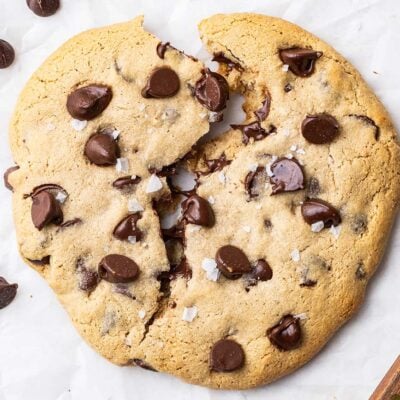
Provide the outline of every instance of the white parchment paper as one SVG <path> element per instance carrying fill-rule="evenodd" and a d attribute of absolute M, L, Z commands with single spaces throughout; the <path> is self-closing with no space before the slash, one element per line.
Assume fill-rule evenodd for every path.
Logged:
<path fill-rule="evenodd" d="M 400 300 L 400 277 L 398 261 L 400 249 L 400 229 L 396 223 L 385 259 L 368 291 L 365 304 L 357 316 L 341 330 L 316 358 L 296 373 L 264 388 L 240 392 L 222 392 L 189 385 L 165 374 L 156 374 L 136 368 L 123 368 L 112 365 L 92 351 L 76 333 L 66 314 L 47 285 L 35 272 L 24 265 L 17 252 L 11 213 L 11 197 L 8 191 L 0 186 L 0 275 L 20 285 L 16 300 L 8 307 L 0 311 L 0 400 L 74 400 L 191 399 L 200 400 L 217 399 L 236 400 L 323 399 L 357 400 L 366 399 L 400 351 L 400 318 L 398 308 Z M 252 11 L 283 17 L 304 27 L 329 42 L 357 67 L 388 108 L 400 128 L 400 0 L 160 0 L 62 0 L 62 8 L 55 16 L 45 19 L 37 17 L 28 10 L 25 0 L 0 0 L 0 38 L 10 41 L 16 49 L 17 57 L 15 64 L 7 70 L 0 70 L 0 169 L 4 170 L 12 164 L 7 137 L 9 120 L 19 92 L 31 74 L 51 52 L 73 35 L 85 29 L 127 20 L 141 13 L 145 14 L 145 28 L 191 54 L 205 56 L 197 32 L 196 23 L 206 16 L 219 12 Z"/>

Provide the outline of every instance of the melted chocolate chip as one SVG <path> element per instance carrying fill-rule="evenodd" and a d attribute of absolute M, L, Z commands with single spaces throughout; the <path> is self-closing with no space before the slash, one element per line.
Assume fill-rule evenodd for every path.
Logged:
<path fill-rule="evenodd" d="M 111 254 L 106 256 L 101 260 L 99 264 L 98 271 L 100 278 L 112 283 L 127 283 L 136 280 L 139 274 L 139 268 L 137 264 L 131 259 L 125 256 L 116 254 Z"/>
<path fill-rule="evenodd" d="M 168 67 L 161 67 L 154 70 L 151 74 L 145 86 L 142 91 L 142 96 L 146 98 L 165 98 L 172 97 L 177 94 L 180 88 L 180 81 L 178 76 L 175 71 Z"/>
<path fill-rule="evenodd" d="M 242 141 L 246 146 L 249 142 L 250 138 L 252 138 L 256 141 L 262 140 L 270 134 L 276 131 L 276 129 L 272 124 L 268 131 L 263 128 L 262 127 L 259 121 L 255 121 L 246 125 L 231 125 L 232 128 L 241 130 L 242 134 Z"/>
<path fill-rule="evenodd" d="M 56 13 L 60 6 L 60 1 L 58 0 L 26 0 L 28 7 L 37 15 L 41 17 L 47 17 L 52 15 Z"/>
<path fill-rule="evenodd" d="M 170 228 L 162 228 L 161 230 L 163 239 L 165 240 L 168 238 L 176 238 L 180 239 L 184 238 L 184 229 L 185 231 L 184 221 L 180 221 L 175 225 Z"/>
<path fill-rule="evenodd" d="M 84 291 L 89 292 L 93 291 L 96 287 L 98 283 L 99 279 L 98 273 L 95 271 L 88 269 L 82 266 L 79 270 L 80 279 L 79 280 L 79 288 Z"/>
<path fill-rule="evenodd" d="M 246 176 L 244 184 L 245 184 L 245 189 L 251 199 L 259 196 L 264 191 L 267 178 L 265 167 L 258 166 L 256 170 L 249 172 Z"/>
<path fill-rule="evenodd" d="M 124 240 L 128 240 L 134 237 L 137 242 L 141 240 L 142 236 L 142 232 L 137 226 L 138 221 L 141 217 L 141 213 L 136 213 L 127 216 L 120 221 L 115 228 L 113 232 L 113 236 L 117 239 L 122 241 Z"/>
<path fill-rule="evenodd" d="M 352 230 L 355 234 L 359 235 L 363 234 L 366 230 L 368 226 L 368 220 L 366 215 L 364 214 L 356 214 L 352 219 L 350 223 L 350 226 Z"/>
<path fill-rule="evenodd" d="M 135 365 L 143 369 L 150 370 L 148 371 L 159 372 L 156 370 L 147 363 L 140 359 L 136 359 L 138 358 L 132 360 Z"/>
<path fill-rule="evenodd" d="M 3 176 L 4 182 L 5 187 L 11 191 L 13 191 L 13 187 L 11 185 L 9 181 L 9 176 L 14 172 L 19 169 L 19 166 L 14 166 L 9 168 L 5 171 Z"/>
<path fill-rule="evenodd" d="M 353 117 L 358 119 L 364 122 L 369 125 L 373 126 L 375 128 L 374 139 L 378 141 L 380 137 L 380 127 L 376 124 L 374 120 L 369 117 L 365 115 L 351 114 L 349 114 L 349 117 Z"/>
<path fill-rule="evenodd" d="M 14 61 L 15 57 L 15 52 L 11 44 L 4 40 L 0 40 L 0 69 L 4 69 L 9 67 Z"/>
<path fill-rule="evenodd" d="M 46 226 L 52 223 L 56 225 L 60 225 L 63 220 L 63 213 L 60 206 L 59 202 L 55 198 L 52 193 L 46 191 L 42 191 L 37 194 L 33 195 L 32 199 L 31 216 L 34 225 L 38 230 L 42 230 Z"/>
<path fill-rule="evenodd" d="M 65 228 L 69 227 L 82 223 L 82 220 L 79 218 L 74 218 L 74 219 L 66 221 L 60 225 L 56 232 L 58 232 Z"/>
<path fill-rule="evenodd" d="M 33 264 L 38 266 L 42 266 L 49 265 L 50 263 L 50 256 L 46 256 L 41 259 L 26 259 Z"/>
<path fill-rule="evenodd" d="M 194 95 L 201 104 L 211 111 L 216 112 L 222 111 L 226 106 L 227 101 L 229 98 L 229 87 L 227 82 L 225 78 L 219 74 L 212 72 L 209 70 L 204 70 L 202 78 L 196 82 Z"/>
<path fill-rule="evenodd" d="M 14 299 L 16 295 L 18 286 L 18 284 L 10 284 L 2 277 L 0 277 L 0 309 L 4 308 L 10 304 Z"/>
<path fill-rule="evenodd" d="M 221 339 L 214 344 L 211 350 L 210 355 L 210 369 L 217 372 L 230 372 L 239 369 L 244 365 L 244 361 L 245 357 L 243 349 L 240 344 L 233 340 L 227 339 Z"/>
<path fill-rule="evenodd" d="M 247 278 L 249 287 L 250 286 L 254 286 L 255 285 L 260 281 L 267 281 L 271 279 L 272 279 L 273 273 L 273 272 L 267 261 L 263 259 L 258 259 Z"/>
<path fill-rule="evenodd" d="M 116 141 L 111 136 L 102 133 L 98 133 L 91 136 L 85 144 L 84 153 L 89 160 L 94 164 L 100 166 L 115 165 L 119 154 L 119 147 Z"/>
<path fill-rule="evenodd" d="M 339 211 L 326 201 L 319 199 L 310 199 L 303 202 L 301 209 L 302 215 L 305 221 L 310 225 L 320 221 L 324 221 L 324 227 L 327 228 L 339 225 L 341 221 Z"/>
<path fill-rule="evenodd" d="M 303 120 L 301 128 L 303 137 L 311 143 L 316 144 L 324 144 L 332 142 L 335 139 L 339 132 L 339 125 L 337 120 L 332 116 L 328 114 L 317 114 L 308 116 Z"/>
<path fill-rule="evenodd" d="M 164 59 L 165 53 L 168 48 L 170 44 L 169 42 L 159 42 L 156 49 L 157 55 L 160 57 L 158 58 Z"/>
<path fill-rule="evenodd" d="M 358 263 L 355 275 L 358 280 L 364 280 L 367 276 L 367 274 L 365 270 L 364 266 L 362 262 Z"/>
<path fill-rule="evenodd" d="M 218 269 L 219 269 L 226 278 L 231 279 L 236 279 L 243 275 L 243 274 L 251 271 L 251 266 L 249 261 L 247 257 L 243 251 L 237 247 L 230 245 L 225 245 L 218 249 L 215 259 L 216 259 Z"/>
<path fill-rule="evenodd" d="M 80 120 L 92 120 L 101 114 L 107 107 L 111 101 L 112 97 L 112 91 L 110 87 L 103 85 L 90 85 L 88 86 L 77 89 L 70 94 L 67 99 L 67 110 L 73 118 Z"/>
<path fill-rule="evenodd" d="M 321 188 L 318 179 L 314 178 L 316 177 L 312 177 L 308 179 L 307 188 L 306 187 L 307 192 L 307 196 L 312 198 L 318 196 L 321 192 Z"/>
<path fill-rule="evenodd" d="M 193 224 L 208 227 L 214 226 L 215 222 L 215 216 L 212 208 L 209 202 L 200 196 L 193 194 L 182 203 L 183 218 L 190 224 Z"/>
<path fill-rule="evenodd" d="M 268 95 L 262 103 L 262 106 L 254 113 L 257 118 L 260 122 L 265 120 L 268 116 L 270 111 L 271 103 L 271 99 Z"/>
<path fill-rule="evenodd" d="M 279 55 L 283 63 L 288 65 L 291 72 L 298 76 L 302 77 L 306 77 L 311 76 L 315 69 L 315 64 L 316 60 L 320 58 L 323 53 L 319 51 L 315 51 L 310 49 L 306 49 L 300 48 L 295 47 L 295 48 L 280 50 Z"/>
<path fill-rule="evenodd" d="M 50 192 L 51 193 L 56 196 L 58 192 L 62 192 L 66 195 L 68 195 L 65 189 L 59 185 L 50 183 L 51 184 L 43 184 L 36 187 L 35 187 L 29 195 L 24 195 L 24 198 L 33 197 L 44 191 Z"/>
<path fill-rule="evenodd" d="M 126 176 L 116 179 L 112 184 L 112 186 L 117 189 L 122 190 L 128 189 L 134 185 L 140 183 L 141 179 L 140 177 L 136 176 Z"/>
<path fill-rule="evenodd" d="M 267 330 L 267 335 L 272 344 L 279 348 L 281 350 L 291 350 L 296 348 L 300 346 L 302 337 L 301 331 L 301 327 L 299 323 L 299 320 L 291 315 L 286 315 L 280 320 L 278 324 L 272 327 Z"/>
<path fill-rule="evenodd" d="M 232 162 L 231 160 L 227 160 L 225 153 L 222 153 L 219 158 L 215 159 L 204 159 L 206 166 L 207 164 L 208 169 L 208 173 L 212 173 L 216 171 L 221 171 L 224 167 L 228 165 Z"/>
<path fill-rule="evenodd" d="M 286 93 L 288 93 L 293 90 L 293 86 L 289 83 L 287 83 L 284 87 L 285 94 Z"/>
<path fill-rule="evenodd" d="M 270 168 L 273 175 L 270 179 L 272 186 L 272 195 L 284 192 L 289 192 L 299 190 L 304 188 L 304 176 L 302 168 L 296 159 L 280 158 L 273 163 Z"/>
<path fill-rule="evenodd" d="M 222 52 L 216 52 L 218 53 L 214 53 L 212 60 L 213 61 L 227 65 L 229 71 L 233 69 L 235 69 L 241 72 L 244 70 L 242 66 L 237 62 L 232 60 L 225 56 L 226 55 Z"/>
<path fill-rule="evenodd" d="M 177 174 L 177 163 L 173 163 L 173 164 L 165 166 L 160 169 L 155 168 L 153 167 L 149 168 L 149 172 L 152 174 L 156 174 L 159 177 L 169 177 L 173 176 Z"/>

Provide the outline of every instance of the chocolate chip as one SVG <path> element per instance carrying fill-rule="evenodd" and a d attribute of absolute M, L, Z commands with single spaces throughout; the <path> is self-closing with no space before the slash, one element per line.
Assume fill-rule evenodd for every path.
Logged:
<path fill-rule="evenodd" d="M 130 240 L 130 238 L 134 238 L 137 242 L 141 240 L 142 236 L 142 232 L 137 226 L 137 222 L 141 217 L 141 213 L 136 213 L 127 216 L 120 221 L 115 228 L 113 232 L 113 236 L 117 239 L 122 241 L 125 240 Z"/>
<path fill-rule="evenodd" d="M 46 225 L 52 223 L 56 225 L 60 225 L 63 220 L 63 213 L 59 203 L 51 193 L 47 191 L 42 191 L 37 194 L 35 194 L 32 198 L 31 217 L 34 225 L 39 231 L 43 229 Z"/>
<path fill-rule="evenodd" d="M 315 177 L 312 177 L 308 179 L 307 188 L 306 187 L 308 197 L 314 197 L 318 196 L 321 192 L 321 188 L 319 182 Z"/>
<path fill-rule="evenodd" d="M 303 202 L 301 209 L 302 215 L 305 221 L 310 225 L 320 221 L 324 221 L 324 227 L 327 228 L 339 225 L 341 221 L 339 211 L 326 201 L 319 199 L 310 199 Z"/>
<path fill-rule="evenodd" d="M 141 180 L 141 178 L 137 176 L 126 176 L 116 179 L 112 184 L 112 186 L 117 189 L 122 190 L 128 189 L 134 185 L 138 184 Z"/>
<path fill-rule="evenodd" d="M 88 140 L 85 145 L 84 153 L 89 160 L 94 164 L 100 166 L 115 165 L 119 154 L 119 148 L 117 142 L 111 136 L 102 133 L 98 133 L 91 136 Z"/>
<path fill-rule="evenodd" d="M 50 263 L 50 256 L 46 256 L 41 259 L 26 259 L 30 262 L 35 265 L 42 266 L 51 264 Z"/>
<path fill-rule="evenodd" d="M 13 191 L 13 188 L 9 182 L 9 176 L 14 172 L 19 169 L 19 166 L 15 166 L 8 168 L 4 173 L 3 177 L 4 179 L 4 183 L 5 187 L 11 191 Z"/>
<path fill-rule="evenodd" d="M 139 268 L 137 264 L 131 259 L 125 256 L 116 254 L 111 254 L 106 256 L 101 260 L 99 264 L 98 271 L 100 278 L 112 283 L 127 283 L 136 280 L 139 274 Z"/>
<path fill-rule="evenodd" d="M 264 221 L 264 225 L 266 229 L 267 230 L 271 230 L 272 228 L 272 222 L 270 220 L 266 219 Z"/>
<path fill-rule="evenodd" d="M 16 295 L 18 286 L 18 284 L 10 284 L 2 277 L 0 277 L 0 309 L 4 308 L 10 304 L 14 299 Z"/>
<path fill-rule="evenodd" d="M 298 76 L 303 77 L 308 77 L 314 72 L 315 68 L 315 64 L 316 60 L 320 58 L 323 53 L 319 51 L 315 51 L 310 49 L 306 49 L 300 48 L 295 47 L 295 48 L 284 49 L 279 51 L 279 56 L 283 63 L 288 65 L 291 72 Z"/>
<path fill-rule="evenodd" d="M 314 287 L 317 283 L 318 282 L 309 278 L 306 278 L 302 280 L 300 284 L 301 287 Z"/>
<path fill-rule="evenodd" d="M 365 270 L 364 266 L 362 262 L 358 263 L 355 275 L 358 280 L 364 280 L 367 276 L 367 274 Z"/>
<path fill-rule="evenodd" d="M 248 194 L 250 198 L 254 198 L 262 194 L 265 189 L 265 185 L 267 178 L 265 167 L 258 166 L 256 170 L 249 172 L 246 176 L 244 184 L 245 184 L 245 189 Z"/>
<path fill-rule="evenodd" d="M 368 226 L 368 220 L 366 215 L 364 214 L 357 214 L 351 219 L 350 226 L 352 230 L 355 234 L 359 235 L 363 234 L 366 230 Z"/>
<path fill-rule="evenodd" d="M 242 346 L 235 341 L 230 339 L 221 339 L 214 344 L 211 350 L 209 364 L 210 362 L 210 370 L 218 372 L 230 372 L 241 368 L 244 364 L 245 357 L 244 352 Z"/>
<path fill-rule="evenodd" d="M 132 360 L 135 365 L 141 368 L 155 372 L 159 372 L 156 370 L 148 364 L 142 360 L 137 358 Z"/>
<path fill-rule="evenodd" d="M 181 261 L 177 264 L 172 264 L 170 270 L 170 279 L 175 279 L 178 277 L 182 277 L 186 279 L 190 279 L 192 276 L 192 270 L 186 258 L 187 257 L 183 257 Z"/>
<path fill-rule="evenodd" d="M 201 226 L 210 227 L 214 226 L 215 222 L 215 216 L 212 208 L 209 202 L 203 198 L 199 196 L 194 194 L 192 195 L 184 201 L 182 203 L 183 218 L 190 224 L 200 225 Z"/>
<path fill-rule="evenodd" d="M 314 144 L 323 144 L 332 142 L 335 139 L 339 132 L 339 125 L 337 120 L 331 115 L 322 113 L 322 114 L 311 115 L 306 117 L 303 121 L 301 126 L 302 134 L 306 140 Z"/>
<path fill-rule="evenodd" d="M 0 69 L 4 69 L 10 66 L 13 62 L 15 58 L 15 52 L 11 44 L 4 40 L 0 40 Z"/>
<path fill-rule="evenodd" d="M 224 276 L 229 279 L 236 279 L 243 275 L 243 274 L 251 271 L 251 266 L 249 261 L 247 257 L 242 250 L 237 247 L 230 245 L 225 245 L 218 249 L 215 259 L 216 257 L 217 266 Z"/>
<path fill-rule="evenodd" d="M 255 121 L 246 125 L 231 125 L 232 128 L 241 130 L 242 134 L 242 141 L 246 146 L 249 142 L 250 138 L 252 138 L 256 141 L 262 140 L 270 134 L 276 131 L 276 127 L 271 124 L 268 130 L 263 129 L 259 121 Z"/>
<path fill-rule="evenodd" d="M 203 71 L 203 76 L 196 82 L 194 94 L 198 101 L 203 105 L 209 110 L 214 112 L 218 112 L 223 110 L 226 106 L 227 101 L 229 98 L 229 87 L 227 82 L 225 78 L 219 74 L 218 74 L 207 69 L 208 70 Z"/>
<path fill-rule="evenodd" d="M 255 264 L 247 277 L 248 283 L 249 286 L 253 286 L 257 284 L 259 280 L 260 281 L 267 281 L 271 279 L 272 279 L 273 273 L 273 272 L 267 261 L 263 259 L 259 259 Z"/>
<path fill-rule="evenodd" d="M 184 229 L 185 231 L 184 221 L 180 221 L 175 225 L 169 228 L 162 228 L 161 231 L 163 239 L 165 240 L 168 238 L 177 238 L 179 239 L 184 238 Z"/>
<path fill-rule="evenodd" d="M 170 44 L 169 42 L 164 42 L 166 43 L 161 42 L 159 43 L 158 44 L 156 49 L 157 55 L 160 57 L 158 58 L 164 59 L 165 53 L 168 48 Z"/>
<path fill-rule="evenodd" d="M 380 137 L 380 127 L 376 124 L 374 120 L 365 115 L 351 114 L 349 114 L 349 117 L 354 117 L 364 122 L 369 125 L 373 126 L 375 128 L 374 139 L 378 141 Z"/>
<path fill-rule="evenodd" d="M 136 298 L 131 292 L 126 284 L 115 284 L 112 289 L 113 291 L 114 292 L 120 294 L 129 298 L 132 300 L 135 300 Z"/>
<path fill-rule="evenodd" d="M 24 195 L 24 198 L 31 197 L 33 197 L 44 191 L 50 192 L 51 193 L 56 196 L 58 194 L 57 193 L 61 192 L 65 194 L 66 196 L 68 195 L 65 189 L 59 185 L 50 183 L 48 184 L 43 184 L 36 187 L 35 187 L 29 195 Z"/>
<path fill-rule="evenodd" d="M 272 344 L 279 348 L 281 350 L 291 350 L 296 348 L 300 346 L 302 337 L 301 331 L 301 327 L 298 319 L 291 315 L 286 315 L 280 320 L 278 324 L 272 327 L 267 330 L 267 335 Z"/>
<path fill-rule="evenodd" d="M 110 87 L 103 85 L 89 85 L 89 86 L 78 88 L 69 95 L 67 101 L 67 107 L 68 111 L 73 118 L 80 120 L 92 120 L 101 114 L 108 106 L 112 98 L 112 91 Z"/>
<path fill-rule="evenodd" d="M 52 15 L 56 13 L 60 6 L 60 1 L 58 0 L 26 0 L 28 7 L 37 15 L 41 17 L 47 17 Z"/>
<path fill-rule="evenodd" d="M 79 218 L 74 218 L 74 219 L 66 221 L 60 225 L 56 232 L 58 232 L 65 228 L 69 227 L 82 223 L 82 220 Z"/>
<path fill-rule="evenodd" d="M 224 167 L 228 165 L 232 162 L 231 160 L 227 160 L 225 153 L 222 153 L 219 158 L 215 159 L 204 159 L 206 166 L 207 164 L 208 169 L 208 173 L 212 173 L 216 171 L 221 171 Z"/>
<path fill-rule="evenodd" d="M 173 176 L 177 174 L 177 163 L 173 163 L 173 164 L 165 166 L 160 169 L 159 169 L 152 167 L 151 167 L 148 169 L 151 174 L 155 174 L 159 177 L 169 177 Z"/>
<path fill-rule="evenodd" d="M 154 70 L 151 74 L 145 86 L 142 91 L 142 96 L 146 98 L 165 98 L 172 97 L 177 94 L 180 88 L 180 81 L 178 76 L 175 71 L 168 67 L 161 67 Z"/>
<path fill-rule="evenodd" d="M 270 99 L 269 94 L 262 103 L 262 106 L 254 113 L 257 118 L 260 122 L 265 120 L 268 116 L 270 111 L 271 101 L 271 97 Z"/>
<path fill-rule="evenodd" d="M 218 53 L 214 53 L 212 60 L 213 61 L 227 65 L 229 71 L 233 69 L 235 69 L 241 72 L 244 70 L 242 66 L 237 62 L 232 60 L 225 56 L 226 55 L 222 52 L 216 52 Z"/>
<path fill-rule="evenodd" d="M 80 271 L 80 273 L 79 288 L 84 291 L 90 292 L 94 290 L 98 283 L 98 275 L 96 271 L 93 271 L 85 268 Z"/>
<path fill-rule="evenodd" d="M 284 87 L 284 91 L 287 93 L 293 90 L 293 86 L 289 83 L 287 83 Z"/>
<path fill-rule="evenodd" d="M 296 159 L 280 158 L 273 163 L 270 168 L 273 175 L 270 179 L 272 186 L 272 194 L 277 194 L 283 192 L 289 192 L 299 190 L 304 188 L 304 174 L 302 168 Z"/>

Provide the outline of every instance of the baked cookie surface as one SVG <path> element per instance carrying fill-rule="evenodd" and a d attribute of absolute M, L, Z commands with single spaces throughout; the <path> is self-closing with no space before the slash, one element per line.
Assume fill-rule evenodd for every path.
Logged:
<path fill-rule="evenodd" d="M 51 285 L 83 337 L 101 354 L 117 364 L 132 364 L 170 373 L 196 384 L 228 389 L 252 387 L 273 381 L 309 361 L 361 304 L 366 288 L 381 258 L 398 203 L 399 189 L 399 149 L 390 117 L 354 68 L 328 45 L 302 29 L 281 19 L 251 14 L 215 15 L 199 24 L 202 41 L 220 64 L 219 73 L 225 76 L 231 90 L 244 94 L 247 121 L 202 147 L 188 164 L 199 176 L 196 193 L 186 193 L 181 218 L 175 229 L 163 230 L 163 241 L 154 203 L 170 195 L 168 167 L 183 157 L 209 128 L 208 120 L 216 120 L 228 99 L 224 79 L 173 48 L 159 47 L 159 40 L 142 30 L 140 17 L 133 22 L 87 32 L 69 41 L 38 70 L 22 93 L 11 126 L 11 146 L 18 169 L 8 176 L 14 191 L 14 215 L 21 254 Z"/>

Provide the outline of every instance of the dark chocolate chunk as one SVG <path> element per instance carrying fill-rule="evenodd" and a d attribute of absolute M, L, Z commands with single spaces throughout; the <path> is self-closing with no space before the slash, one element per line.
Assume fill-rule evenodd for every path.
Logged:
<path fill-rule="evenodd" d="M 301 331 L 301 327 L 298 319 L 291 315 L 286 315 L 280 320 L 278 324 L 272 327 L 267 330 L 267 335 L 272 344 L 279 348 L 281 350 L 291 350 L 296 348 L 300 346 L 302 337 Z"/>
<path fill-rule="evenodd" d="M 247 277 L 248 285 L 252 286 L 256 285 L 259 281 L 267 281 L 271 279 L 272 279 L 273 273 L 273 272 L 267 261 L 263 259 L 259 259 L 255 264 L 250 272 Z"/>
<path fill-rule="evenodd" d="M 100 278 L 112 283 L 127 283 L 136 280 L 139 274 L 139 268 L 137 264 L 131 259 L 125 256 L 116 254 L 111 254 L 106 256 L 101 260 L 99 264 L 98 271 Z"/>
<path fill-rule="evenodd" d="M 380 127 L 376 124 L 374 120 L 369 117 L 365 115 L 351 114 L 349 114 L 349 117 L 354 117 L 364 122 L 369 125 L 373 126 L 375 128 L 374 139 L 378 141 L 380 137 Z"/>
<path fill-rule="evenodd" d="M 323 114 L 310 115 L 306 117 L 303 121 L 301 126 L 302 134 L 306 140 L 314 144 L 323 144 L 332 142 L 335 139 L 339 132 L 339 125 L 337 120 L 331 115 L 322 113 Z"/>
<path fill-rule="evenodd" d="M 112 91 L 110 87 L 103 85 L 87 85 L 89 86 L 82 87 L 75 90 L 67 97 L 67 110 L 73 118 L 80 120 L 92 120 L 101 114 L 107 107 L 111 101 L 112 97 Z"/>
<path fill-rule="evenodd" d="M 24 195 L 24 198 L 33 197 L 44 191 L 50 192 L 51 193 L 56 196 L 58 192 L 62 192 L 66 195 L 68 195 L 65 189 L 59 185 L 50 183 L 48 184 L 43 184 L 36 187 L 35 187 L 29 195 Z"/>
<path fill-rule="evenodd" d="M 227 82 L 225 78 L 219 74 L 218 74 L 207 69 L 208 70 L 203 71 L 203 76 L 196 82 L 194 95 L 201 104 L 211 111 L 216 112 L 222 111 L 226 106 L 227 101 L 229 98 L 229 87 Z"/>
<path fill-rule="evenodd" d="M 38 230 L 42 230 L 45 226 L 51 223 L 58 225 L 62 224 L 63 218 L 63 213 L 60 206 L 59 202 L 55 198 L 53 194 L 47 191 L 42 191 L 37 194 L 33 195 L 32 198 L 31 217 L 34 225 Z"/>
<path fill-rule="evenodd" d="M 112 184 L 112 186 L 117 189 L 122 190 L 127 189 L 137 184 L 141 181 L 141 178 L 137 176 L 127 176 L 116 179 Z"/>
<path fill-rule="evenodd" d="M 227 65 L 229 71 L 233 69 L 235 69 L 241 72 L 244 70 L 242 66 L 237 62 L 232 60 L 225 56 L 226 55 L 222 52 L 216 52 L 218 53 L 214 53 L 212 60 L 213 61 Z"/>
<path fill-rule="evenodd" d="M 156 370 L 147 363 L 140 359 L 136 359 L 138 358 L 132 360 L 135 365 L 139 367 L 150 371 L 157 372 L 159 372 Z"/>
<path fill-rule="evenodd" d="M 14 61 L 15 57 L 15 52 L 11 44 L 4 40 L 0 39 L 0 69 L 4 69 L 9 67 Z"/>
<path fill-rule="evenodd" d="M 316 60 L 320 58 L 323 53 L 319 51 L 315 51 L 311 49 L 306 49 L 294 47 L 295 48 L 284 49 L 279 51 L 279 56 L 283 63 L 288 65 L 291 72 L 298 76 L 303 77 L 308 77 L 314 72 L 315 68 L 315 64 Z"/>
<path fill-rule="evenodd" d="M 10 284 L 2 277 L 0 277 L 0 309 L 4 308 L 7 306 L 13 301 L 15 297 L 17 292 L 18 284 Z"/>
<path fill-rule="evenodd" d="M 216 256 L 217 267 L 226 278 L 231 279 L 237 279 L 245 273 L 251 272 L 251 266 L 249 261 L 246 255 L 242 250 L 235 246 L 229 245 L 225 245 L 218 249 Z"/>
<path fill-rule="evenodd" d="M 205 157 L 204 161 L 208 168 L 208 173 L 212 173 L 216 171 L 221 171 L 224 167 L 228 165 L 232 162 L 231 160 L 227 160 L 225 153 L 222 153 L 219 158 L 215 159 L 206 159 Z"/>
<path fill-rule="evenodd" d="M 134 213 L 136 214 L 131 214 L 122 219 L 117 225 L 113 231 L 113 235 L 116 239 L 121 240 L 129 240 L 129 238 L 134 238 L 137 242 L 141 240 L 142 236 L 142 232 L 137 226 L 137 222 L 141 217 L 141 213 Z"/>
<path fill-rule="evenodd" d="M 244 352 L 242 346 L 235 341 L 230 339 L 221 339 L 214 344 L 211 350 L 210 355 L 210 370 L 218 372 L 230 372 L 241 368 L 244 364 L 245 357 Z"/>
<path fill-rule="evenodd" d="M 273 175 L 270 179 L 272 186 L 272 195 L 284 192 L 289 192 L 299 190 L 304 188 L 304 174 L 302 168 L 296 159 L 280 158 L 273 163 L 270 168 Z"/>
<path fill-rule="evenodd" d="M 84 291 L 90 292 L 94 290 L 98 283 L 99 278 L 97 272 L 86 268 L 82 268 L 79 272 L 80 276 L 79 283 L 79 288 Z"/>
<path fill-rule="evenodd" d="M 13 191 L 13 187 L 11 185 L 9 181 L 9 176 L 14 172 L 19 169 L 19 166 L 15 166 L 8 168 L 4 173 L 3 179 L 4 177 L 4 183 L 5 187 L 11 191 Z"/>
<path fill-rule="evenodd" d="M 269 95 L 267 95 L 265 99 L 262 103 L 262 106 L 254 113 L 257 118 L 260 122 L 265 120 L 268 116 L 270 111 L 271 103 L 271 99 Z"/>
<path fill-rule="evenodd" d="M 47 17 L 53 15 L 57 12 L 60 7 L 60 1 L 58 0 L 26 0 L 28 7 L 37 15 L 41 17 Z"/>
<path fill-rule="evenodd" d="M 272 228 L 272 222 L 270 220 L 266 219 L 264 221 L 264 225 L 266 229 L 267 230 L 271 230 Z"/>
<path fill-rule="evenodd" d="M 169 42 L 162 42 L 158 43 L 156 50 L 158 56 L 162 59 L 164 59 L 165 53 L 168 48 L 170 44 Z"/>
<path fill-rule="evenodd" d="M 180 88 L 180 81 L 178 76 L 175 71 L 168 67 L 159 67 L 152 72 L 145 86 L 142 91 L 142 96 L 146 98 L 165 98 L 172 97 L 177 94 Z"/>
<path fill-rule="evenodd" d="M 244 184 L 245 184 L 245 189 L 251 199 L 257 197 L 264 192 L 265 188 L 265 184 L 267 180 L 267 174 L 264 166 L 258 166 L 256 170 L 249 172 L 246 176 Z"/>
<path fill-rule="evenodd" d="M 101 133 L 96 133 L 89 138 L 85 144 L 84 153 L 89 160 L 94 164 L 100 166 L 115 165 L 117 161 L 119 154 L 119 147 L 115 139 L 109 135 Z"/>
<path fill-rule="evenodd" d="M 339 225 L 341 221 L 339 211 L 326 201 L 319 199 L 309 199 L 304 201 L 301 207 L 302 216 L 306 222 L 310 225 L 320 221 L 324 221 L 324 227 L 327 228 Z"/>
<path fill-rule="evenodd" d="M 368 220 L 366 215 L 364 214 L 357 214 L 351 219 L 350 226 L 352 230 L 355 234 L 359 235 L 363 234 L 366 230 L 368 226 Z"/>
<path fill-rule="evenodd" d="M 262 140 L 270 134 L 276 131 L 276 126 L 271 125 L 268 131 L 263 128 L 262 127 L 259 121 L 255 121 L 246 125 L 231 125 L 232 128 L 241 130 L 242 134 L 242 141 L 246 146 L 249 142 L 250 138 L 252 138 L 256 141 Z"/>
<path fill-rule="evenodd" d="M 287 94 L 288 93 L 293 90 L 293 86 L 289 83 L 288 83 L 284 86 L 284 90 Z"/>
<path fill-rule="evenodd" d="M 215 222 L 215 216 L 212 208 L 209 202 L 203 198 L 199 196 L 194 194 L 182 202 L 182 207 L 183 217 L 189 224 L 193 224 L 208 227 L 214 226 Z"/>
<path fill-rule="evenodd" d="M 50 263 L 50 256 L 46 256 L 41 259 L 26 259 L 30 262 L 35 265 L 42 266 L 51 264 Z"/>
<path fill-rule="evenodd" d="M 162 228 L 161 230 L 163 239 L 165 240 L 169 238 L 181 239 L 184 238 L 184 234 L 185 226 L 184 221 L 180 221 L 175 225 L 169 228 Z"/>

